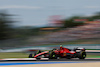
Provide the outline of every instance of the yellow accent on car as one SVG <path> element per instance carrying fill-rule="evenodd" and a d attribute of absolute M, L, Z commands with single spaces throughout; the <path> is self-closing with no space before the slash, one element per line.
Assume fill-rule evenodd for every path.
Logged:
<path fill-rule="evenodd" d="M 66 56 L 66 53 L 64 53 L 63 56 Z"/>

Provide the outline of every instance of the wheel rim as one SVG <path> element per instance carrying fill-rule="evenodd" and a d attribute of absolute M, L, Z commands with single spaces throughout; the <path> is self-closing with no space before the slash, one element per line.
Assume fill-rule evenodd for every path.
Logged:
<path fill-rule="evenodd" d="M 55 57 L 55 55 L 52 56 Z"/>
<path fill-rule="evenodd" d="M 83 59 L 84 58 L 86 57 L 86 53 L 84 51 L 82 54 Z"/>

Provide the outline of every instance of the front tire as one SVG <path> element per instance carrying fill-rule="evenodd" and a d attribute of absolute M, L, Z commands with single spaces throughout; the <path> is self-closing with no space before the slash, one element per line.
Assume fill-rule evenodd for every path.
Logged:
<path fill-rule="evenodd" d="M 30 53 L 32 54 L 28 54 L 30 55 L 27 57 L 32 58 L 37 54 L 36 51 L 34 54 Z"/>
<path fill-rule="evenodd" d="M 29 58 L 32 58 L 32 54 L 29 54 Z"/>
<path fill-rule="evenodd" d="M 49 58 L 52 59 L 57 59 L 58 57 L 56 53 L 54 52 L 50 52 L 50 54 Z"/>

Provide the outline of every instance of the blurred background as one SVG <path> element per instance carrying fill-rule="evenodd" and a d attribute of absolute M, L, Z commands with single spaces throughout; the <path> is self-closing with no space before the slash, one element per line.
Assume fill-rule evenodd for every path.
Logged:
<path fill-rule="evenodd" d="M 84 47 L 87 49 L 90 49 L 95 50 L 93 49 L 99 50 L 100 48 L 100 7 L 99 0 L 74 0 L 76 1 L 70 0 L 71 1 L 63 0 L 52 0 L 54 1 L 46 0 L 41 1 L 39 0 L 34 1 L 24 0 L 20 0 L 22 1 L 16 0 L 0 0 L 0 51 L 2 56 L 0 56 L 0 58 L 4 58 L 4 54 L 7 55 L 6 51 L 7 52 L 18 52 L 22 51 L 22 49 L 27 48 L 26 50 L 33 49 L 37 47 L 46 47 L 43 49 L 46 49 L 48 47 L 56 47 L 60 45 L 61 44 L 70 48 L 79 47 L 79 46 Z M 26 57 L 27 55 L 22 54 Z M 9 57 L 13 58 L 12 57 L 12 56 Z M 15 55 L 18 53 L 14 54 Z"/>

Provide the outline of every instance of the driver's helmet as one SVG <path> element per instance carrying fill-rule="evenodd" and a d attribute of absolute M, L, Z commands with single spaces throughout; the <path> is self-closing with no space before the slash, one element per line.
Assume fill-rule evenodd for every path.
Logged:
<path fill-rule="evenodd" d="M 62 45 L 60 45 L 60 49 L 64 48 L 62 46 Z"/>

